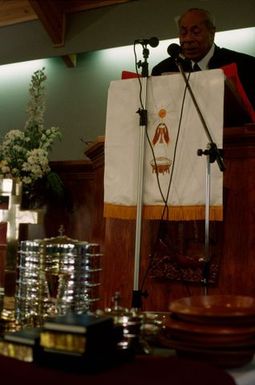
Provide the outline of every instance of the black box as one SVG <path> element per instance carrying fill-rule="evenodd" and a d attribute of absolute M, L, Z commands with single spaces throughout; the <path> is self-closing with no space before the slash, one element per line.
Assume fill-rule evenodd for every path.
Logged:
<path fill-rule="evenodd" d="M 6 332 L 3 337 L 0 341 L 0 354 L 23 361 L 28 362 L 36 362 L 40 353 L 41 348 L 39 343 L 40 339 L 41 328 L 25 328 L 18 331 L 10 332 Z"/>

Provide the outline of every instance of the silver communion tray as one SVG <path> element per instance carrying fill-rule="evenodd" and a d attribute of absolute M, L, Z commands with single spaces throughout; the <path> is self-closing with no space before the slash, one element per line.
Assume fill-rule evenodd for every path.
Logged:
<path fill-rule="evenodd" d="M 101 263 L 102 255 L 98 244 L 85 241 L 79 241 L 71 239 L 65 236 L 61 236 L 54 238 L 49 238 L 38 240 L 32 240 L 21 241 L 19 247 L 18 275 L 16 289 L 16 298 L 15 309 L 17 322 L 23 325 L 42 325 L 46 317 L 67 313 L 69 310 L 79 314 L 87 311 L 94 310 L 95 303 L 100 299 L 99 294 Z"/>

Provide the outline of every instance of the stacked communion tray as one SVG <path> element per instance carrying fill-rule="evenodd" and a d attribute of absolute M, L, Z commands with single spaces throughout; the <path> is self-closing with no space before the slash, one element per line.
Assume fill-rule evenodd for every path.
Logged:
<path fill-rule="evenodd" d="M 169 307 L 171 313 L 164 330 L 162 330 L 162 344 L 175 350 L 179 356 L 206 361 L 225 368 L 231 368 L 240 367 L 250 362 L 253 358 L 255 351 L 255 298 L 250 296 L 223 294 L 213 295 L 184 297 L 176 300 L 171 303 Z"/>
<path fill-rule="evenodd" d="M 20 241 L 15 311 L 17 323 L 23 326 L 41 326 L 46 318 L 58 315 L 63 315 L 70 311 L 79 314 L 94 310 L 95 303 L 100 299 L 99 294 L 101 263 L 101 256 L 99 244 L 74 240 L 65 236 L 61 236 L 54 238 L 49 238 L 30 241 Z"/>

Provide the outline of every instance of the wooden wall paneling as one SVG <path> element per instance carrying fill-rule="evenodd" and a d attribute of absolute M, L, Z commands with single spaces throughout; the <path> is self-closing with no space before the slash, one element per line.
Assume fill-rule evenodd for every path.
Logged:
<path fill-rule="evenodd" d="M 91 237 L 91 241 L 95 242 L 100 244 L 102 251 L 104 251 L 105 225 L 105 220 L 103 216 L 104 196 L 104 137 L 98 137 L 96 141 L 90 146 L 86 149 L 85 154 L 87 158 L 91 161 L 92 167 L 93 176 L 92 193 L 92 203 L 91 214 L 92 218 Z"/>
<path fill-rule="evenodd" d="M 67 195 L 64 202 L 55 202 L 49 203 L 45 219 L 45 233 L 46 237 L 54 237 L 59 235 L 58 230 L 62 224 L 64 227 L 64 234 L 71 238 L 83 241 L 90 241 L 91 237 L 93 201 L 94 183 L 94 177 L 92 163 L 89 159 L 82 161 L 73 161 L 51 162 L 51 166 L 52 170 L 58 173 L 62 180 L 66 189 Z"/>
<path fill-rule="evenodd" d="M 135 236 L 135 220 L 130 220 L 112 219 L 106 218 L 105 243 L 105 253 L 102 278 L 103 298 L 102 306 L 104 307 L 112 305 L 112 298 L 116 292 L 120 292 L 121 301 L 121 305 L 129 308 L 131 307 L 134 277 L 134 254 L 135 246 L 134 242 Z"/>
<path fill-rule="evenodd" d="M 255 296 L 255 282 L 254 278 L 255 264 L 255 162 L 255 125 L 248 125 L 244 127 L 238 127 L 231 129 L 225 129 L 224 136 L 224 156 L 226 160 L 227 169 L 224 176 L 225 199 L 223 253 L 222 270 L 219 285 L 225 293 L 242 294 Z"/>
<path fill-rule="evenodd" d="M 100 282 L 99 293 L 100 301 L 95 304 L 99 307 L 103 309 L 105 302 L 105 298 L 108 293 L 107 289 L 109 285 L 105 283 L 105 282 L 108 271 L 107 255 L 105 255 L 105 220 L 103 215 L 104 195 L 104 137 L 98 137 L 96 141 L 86 149 L 85 153 L 86 157 L 91 160 L 92 165 L 93 177 L 92 198 L 91 217 L 91 237 L 90 241 L 94 242 L 99 244 L 102 255 L 101 262 Z M 111 267 L 112 260 L 112 259 L 108 262 Z"/>

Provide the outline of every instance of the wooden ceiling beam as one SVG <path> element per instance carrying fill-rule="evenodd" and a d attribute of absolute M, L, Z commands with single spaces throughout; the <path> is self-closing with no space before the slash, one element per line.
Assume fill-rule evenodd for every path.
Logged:
<path fill-rule="evenodd" d="M 107 6 L 120 4 L 129 2 L 135 0 L 74 0 L 70 1 L 71 0 L 63 2 L 64 12 L 69 13 L 84 11 L 88 10 Z"/>
<path fill-rule="evenodd" d="M 32 20 L 39 19 L 49 36 L 55 47 L 63 47 L 65 43 L 66 25 L 66 18 L 71 16 L 70 14 L 102 7 L 124 3 L 131 1 L 138 1 L 136 0 L 0 0 L 0 26 Z M 76 54 L 67 54 L 61 57 L 68 67 L 75 67 L 77 58 Z"/>
<path fill-rule="evenodd" d="M 0 0 L 0 27 L 7 26 L 29 21 L 36 20 L 37 16 L 31 7 L 28 1 L 29 0 Z"/>
<path fill-rule="evenodd" d="M 63 46 L 65 42 L 66 20 L 66 15 L 64 11 L 62 5 L 63 1 L 47 0 L 29 0 L 29 2 L 34 11 L 37 15 L 51 39 L 55 47 L 59 47 Z"/>
<path fill-rule="evenodd" d="M 54 46 L 59 47 L 63 46 L 65 42 L 66 20 L 67 14 L 89 10 L 97 8 L 102 7 L 124 3 L 134 0 L 72 0 L 67 1 L 61 0 L 28 0 L 31 7 L 43 25 L 48 34 L 53 42 Z"/>
<path fill-rule="evenodd" d="M 77 55 L 75 54 L 69 54 L 67 55 L 63 55 L 62 58 L 67 67 L 72 68 L 76 67 L 77 59 Z"/>

